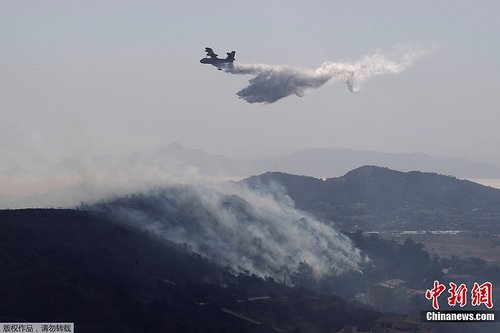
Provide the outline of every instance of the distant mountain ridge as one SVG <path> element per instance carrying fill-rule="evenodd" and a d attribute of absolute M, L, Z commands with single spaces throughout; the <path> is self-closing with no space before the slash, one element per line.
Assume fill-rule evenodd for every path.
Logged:
<path fill-rule="evenodd" d="M 470 179 L 500 179 L 500 168 L 489 164 L 479 163 L 457 158 L 444 158 L 417 153 L 411 154 L 385 153 L 344 149 L 304 149 L 291 154 L 257 159 L 234 158 L 186 148 L 178 143 L 173 143 L 165 147 L 154 150 L 123 154 L 112 154 L 101 156 L 76 158 L 45 164 L 38 164 L 32 169 L 16 169 L 16 172 L 0 170 L 0 204 L 0 208 L 51 207 L 71 207 L 83 201 L 93 201 L 115 194 L 125 194 L 153 186 L 194 181 L 221 181 L 231 179 L 239 179 L 271 171 L 325 178 L 338 177 L 356 168 L 366 165 L 375 165 L 401 171 L 411 171 L 416 170 L 437 173 Z M 18 189 L 29 189 L 31 184 L 32 191 L 18 194 Z"/>
<path fill-rule="evenodd" d="M 500 174 L 500 168 L 490 164 L 474 162 L 461 158 L 454 158 L 438 157 L 422 153 L 388 153 L 348 149 L 328 149 L 304 149 L 288 155 L 283 155 L 261 160 L 266 164 L 273 164 L 274 168 L 268 170 L 277 170 L 297 174 L 309 175 L 319 177 L 333 177 L 342 175 L 351 170 L 366 165 L 375 165 L 401 171 L 413 171 L 436 172 L 442 174 L 455 176 L 461 178 L 498 178 Z"/>
<path fill-rule="evenodd" d="M 337 177 L 344 174 L 353 169 L 366 165 L 375 165 L 401 171 L 413 171 L 436 172 L 442 174 L 455 176 L 461 178 L 500 178 L 500 167 L 485 163 L 475 162 L 460 158 L 437 157 L 421 153 L 392 153 L 347 149 L 331 149 L 327 148 L 313 149 L 305 149 L 292 153 L 257 159 L 248 159 L 234 158 L 208 153 L 198 150 L 186 148 L 177 143 L 172 143 L 166 147 L 158 150 L 158 154 L 167 160 L 172 159 L 185 166 L 191 166 L 210 174 L 223 174 L 227 176 L 248 176 L 270 171 L 276 171 L 316 177 Z"/>
<path fill-rule="evenodd" d="M 273 191 L 278 183 L 294 201 L 297 208 L 311 213 L 321 219 L 332 221 L 347 229 L 351 229 L 356 226 L 369 230 L 395 229 L 408 230 L 432 230 L 453 229 L 476 230 L 500 230 L 500 190 L 471 182 L 433 173 L 414 172 L 401 172 L 374 166 L 364 166 L 349 172 L 342 177 L 323 180 L 311 177 L 272 172 L 250 177 L 242 181 L 252 188 L 262 191 Z"/>

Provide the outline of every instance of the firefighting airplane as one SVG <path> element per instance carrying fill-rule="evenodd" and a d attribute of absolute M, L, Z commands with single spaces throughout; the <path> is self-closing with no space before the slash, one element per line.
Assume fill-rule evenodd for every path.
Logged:
<path fill-rule="evenodd" d="M 208 53 L 206 57 L 200 60 L 200 63 L 206 64 L 210 64 L 218 68 L 218 70 L 222 70 L 226 63 L 227 64 L 233 63 L 235 59 L 235 51 L 229 52 L 227 54 L 227 58 L 223 59 L 218 58 L 218 55 L 214 53 L 212 49 L 210 47 L 206 47 L 204 52 Z"/>

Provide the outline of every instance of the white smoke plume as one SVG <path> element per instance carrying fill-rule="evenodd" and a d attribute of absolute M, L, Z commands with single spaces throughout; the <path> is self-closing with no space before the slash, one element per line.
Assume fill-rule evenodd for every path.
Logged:
<path fill-rule="evenodd" d="M 186 245 L 193 251 L 208 257 L 222 265 L 240 272 L 246 272 L 263 277 L 269 276 L 281 279 L 283 272 L 294 273 L 302 262 L 311 267 L 313 276 L 318 279 L 351 270 L 359 270 L 360 264 L 365 260 L 347 237 L 309 215 L 294 208 L 293 202 L 285 193 L 271 195 L 252 191 L 243 186 L 226 184 L 215 187 L 184 185 L 174 185 L 142 194 L 116 199 L 93 206 L 94 210 L 102 212 L 116 220 L 151 232 L 173 243 Z"/>
<path fill-rule="evenodd" d="M 318 88 L 331 80 L 344 82 L 352 93 L 358 91 L 363 83 L 373 76 L 385 74 L 396 74 L 404 70 L 413 64 L 415 60 L 430 51 L 413 49 L 405 50 L 397 48 L 389 54 L 385 54 L 380 51 L 364 57 L 355 63 L 325 62 L 319 67 L 315 69 L 307 69 L 288 66 L 257 64 L 245 64 L 235 63 L 227 65 L 224 69 L 228 74 L 255 75 L 250 81 L 248 86 L 237 92 L 238 97 L 250 103 L 273 103 L 292 94 L 302 97 L 307 90 Z"/>

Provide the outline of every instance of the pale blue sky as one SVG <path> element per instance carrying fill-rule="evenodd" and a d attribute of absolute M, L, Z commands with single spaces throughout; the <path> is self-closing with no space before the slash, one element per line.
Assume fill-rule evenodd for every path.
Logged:
<path fill-rule="evenodd" d="M 0 125 L 0 159 L 4 165 L 14 161 L 29 163 L 38 160 L 158 148 L 176 140 L 191 148 L 236 156 L 256 156 L 313 147 L 349 148 L 392 152 L 421 152 L 445 156 L 460 156 L 479 161 L 495 161 L 500 165 L 499 97 L 500 79 L 500 1 L 219 1 L 67 1 L 0 1 L 0 107 L 2 118 Z M 211 46 L 218 54 L 236 49 L 236 61 L 250 63 L 284 64 L 315 68 L 325 61 L 354 61 L 378 49 L 386 50 L 397 44 L 435 46 L 434 53 L 419 60 L 414 66 L 399 74 L 376 77 L 367 82 L 359 93 L 352 94 L 340 83 L 327 84 L 302 98 L 291 96 L 270 105 L 248 104 L 235 95 L 251 77 L 230 75 L 199 63 L 204 47 Z"/>

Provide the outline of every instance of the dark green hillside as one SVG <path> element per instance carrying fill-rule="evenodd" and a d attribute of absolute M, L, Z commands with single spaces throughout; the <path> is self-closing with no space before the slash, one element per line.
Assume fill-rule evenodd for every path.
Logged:
<path fill-rule="evenodd" d="M 351 322 L 368 329 L 379 315 L 375 312 L 355 308 L 336 296 L 322 296 L 298 289 L 293 289 L 271 280 L 266 281 L 252 276 L 234 276 L 218 266 L 183 249 L 144 233 L 115 224 L 85 211 L 46 209 L 0 211 L 0 322 L 75 322 L 76 332 L 273 332 L 277 329 L 307 332 L 335 332 Z M 251 297 L 265 297 L 256 300 Z"/>
<path fill-rule="evenodd" d="M 357 227 L 369 230 L 398 229 L 423 230 L 456 229 L 493 231 L 500 230 L 500 190 L 448 176 L 414 171 L 410 172 L 400 172 L 373 166 L 364 166 L 348 173 L 342 177 L 323 180 L 315 178 L 274 172 L 248 178 L 244 181 L 251 187 L 265 191 L 269 190 L 271 183 L 279 183 L 295 202 L 297 208 L 307 211 L 321 218 L 337 222 L 342 227 L 349 229 Z"/>

